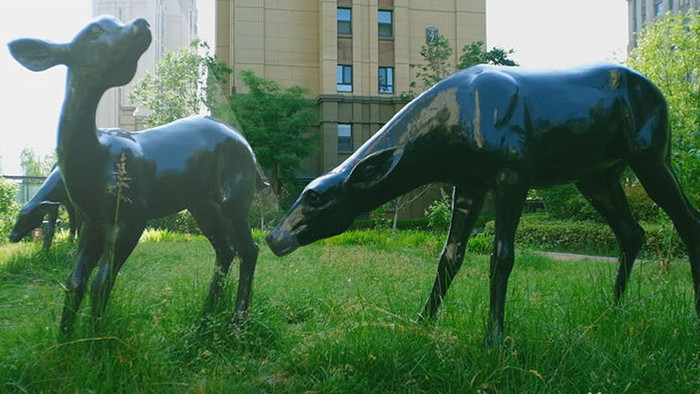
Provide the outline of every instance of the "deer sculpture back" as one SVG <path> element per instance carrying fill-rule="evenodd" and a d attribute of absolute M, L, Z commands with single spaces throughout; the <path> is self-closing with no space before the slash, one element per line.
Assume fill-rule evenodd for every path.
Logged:
<path fill-rule="evenodd" d="M 644 233 L 630 212 L 619 178 L 624 168 L 631 167 L 652 199 L 668 213 L 687 248 L 695 291 L 695 309 L 700 315 L 700 217 L 681 190 L 670 163 L 670 139 L 666 102 L 659 90 L 645 77 L 620 65 L 603 64 L 564 70 L 531 70 L 504 67 L 478 66 L 457 73 L 440 82 L 407 105 L 349 158 L 332 171 L 309 184 L 281 222 L 268 236 L 267 243 L 277 255 L 286 255 L 302 245 L 343 232 L 360 213 L 367 212 L 420 185 L 432 182 L 444 182 L 454 186 L 451 226 L 439 263 L 433 288 L 420 316 L 420 320 L 433 318 L 463 260 L 468 237 L 484 203 L 485 194 L 493 189 L 495 198 L 495 227 L 490 266 L 490 309 L 487 331 L 487 342 L 494 345 L 502 338 L 507 282 L 514 264 L 514 240 L 522 209 L 529 189 L 573 182 L 612 228 L 620 246 L 619 266 L 614 291 L 616 300 L 622 296 L 636 257 L 644 241 Z"/>
<path fill-rule="evenodd" d="M 138 60 L 151 43 L 151 34 L 147 21 L 141 18 L 125 24 L 112 17 L 102 17 L 89 24 L 69 43 L 57 44 L 35 39 L 19 39 L 8 44 L 15 59 L 30 70 L 40 71 L 62 63 L 68 67 L 66 94 L 59 123 L 57 154 L 67 192 L 83 222 L 79 238 L 77 261 L 66 282 L 66 297 L 60 326 L 63 333 L 70 334 L 74 328 L 77 311 L 83 298 L 91 272 L 98 267 L 91 286 L 92 322 L 97 323 L 105 308 L 118 272 L 136 245 L 149 219 L 161 217 L 185 209 L 190 211 L 215 250 L 216 265 L 206 305 L 207 310 L 214 308 L 224 278 L 236 254 L 241 260 L 237 297 L 235 305 L 235 319 L 240 321 L 246 316 L 258 252 L 247 221 L 248 209 L 256 190 L 265 186 L 252 150 L 244 138 L 229 126 L 210 117 L 189 117 L 169 124 L 135 133 L 114 129 L 96 129 L 95 112 L 100 98 L 107 89 L 128 83 L 134 76 Z"/>

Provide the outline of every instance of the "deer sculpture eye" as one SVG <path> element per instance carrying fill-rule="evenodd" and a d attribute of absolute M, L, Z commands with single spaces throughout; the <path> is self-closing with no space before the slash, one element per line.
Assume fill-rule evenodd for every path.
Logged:
<path fill-rule="evenodd" d="M 322 205 L 323 203 L 323 196 L 319 193 L 313 190 L 310 190 L 306 193 L 305 198 L 306 202 L 313 207 L 318 207 Z"/>
<path fill-rule="evenodd" d="M 103 27 L 98 24 L 94 24 L 92 25 L 91 25 L 88 32 L 91 37 L 96 37 L 100 35 L 106 31 Z"/>

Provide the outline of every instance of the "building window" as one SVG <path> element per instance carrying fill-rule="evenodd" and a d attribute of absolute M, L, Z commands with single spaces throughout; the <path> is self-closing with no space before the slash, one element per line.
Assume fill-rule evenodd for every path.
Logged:
<path fill-rule="evenodd" d="M 352 124 L 346 124 L 338 123 L 338 152 L 352 152 L 353 150 L 352 128 Z"/>
<path fill-rule="evenodd" d="M 664 12 L 664 8 L 662 0 L 656 0 L 654 5 L 655 15 L 657 16 L 661 16 Z"/>
<path fill-rule="evenodd" d="M 379 10 L 378 13 L 378 33 L 379 37 L 393 37 L 393 11 Z"/>
<path fill-rule="evenodd" d="M 393 77 L 394 67 L 379 67 L 378 79 L 379 83 L 379 93 L 384 94 L 394 94 L 394 75 Z"/>
<path fill-rule="evenodd" d="M 337 8 L 337 26 L 338 34 L 345 35 L 352 35 L 352 25 L 351 8 Z"/>
<path fill-rule="evenodd" d="M 352 66 L 348 65 L 337 65 L 337 92 L 352 92 Z"/>

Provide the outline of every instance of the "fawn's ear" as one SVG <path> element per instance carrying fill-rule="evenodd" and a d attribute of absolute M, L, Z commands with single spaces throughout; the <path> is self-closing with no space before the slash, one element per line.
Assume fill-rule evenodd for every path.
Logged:
<path fill-rule="evenodd" d="M 9 49 L 13 57 L 22 65 L 32 71 L 42 71 L 59 64 L 66 64 L 68 58 L 69 48 L 68 44 L 58 44 L 36 39 L 23 38 L 12 41 L 8 44 Z"/>

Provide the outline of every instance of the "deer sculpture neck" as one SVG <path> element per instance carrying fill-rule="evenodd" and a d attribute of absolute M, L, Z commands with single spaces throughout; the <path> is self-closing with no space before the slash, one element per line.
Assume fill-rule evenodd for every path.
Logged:
<path fill-rule="evenodd" d="M 90 86 L 89 82 L 82 81 L 80 77 L 75 76 L 73 71 L 69 71 L 65 97 L 58 128 L 57 149 L 60 166 L 65 169 L 69 169 L 71 165 L 65 161 L 68 156 L 81 155 L 93 155 L 98 149 L 99 143 L 96 125 L 96 115 L 97 105 L 105 90 L 98 90 Z M 64 177 L 69 171 L 64 170 Z"/>

